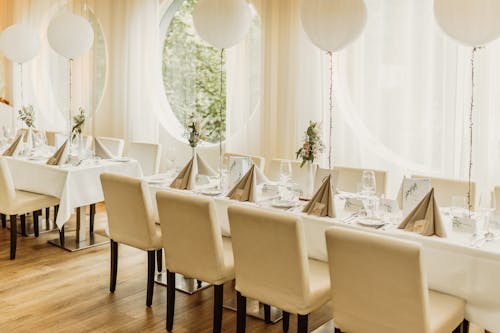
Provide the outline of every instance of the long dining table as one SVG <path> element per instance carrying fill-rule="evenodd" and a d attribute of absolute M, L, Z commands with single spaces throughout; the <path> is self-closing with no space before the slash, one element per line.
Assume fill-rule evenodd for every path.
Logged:
<path fill-rule="evenodd" d="M 105 237 L 100 240 L 99 236 L 90 234 L 90 238 L 87 237 L 87 230 L 85 226 L 87 205 L 93 204 L 104 200 L 100 178 L 100 174 L 107 172 L 120 174 L 135 177 L 142 177 L 142 171 L 139 163 L 134 160 L 102 160 L 88 161 L 77 166 L 70 165 L 54 166 L 45 164 L 45 160 L 11 157 L 4 157 L 8 163 L 9 168 L 16 189 L 48 195 L 59 198 L 60 202 L 56 222 L 59 230 L 67 223 L 76 208 L 77 214 L 77 222 L 75 236 L 67 238 L 64 242 L 60 239 L 51 240 L 50 243 L 70 251 L 74 251 L 101 244 L 108 241 Z"/>
<path fill-rule="evenodd" d="M 274 211 L 281 214 L 291 214 L 301 219 L 304 227 L 308 256 L 318 260 L 327 261 L 325 230 L 333 226 L 354 229 L 390 237 L 417 242 L 422 245 L 424 266 L 429 288 L 444 293 L 462 298 L 466 301 L 466 319 L 492 332 L 500 332 L 500 240 L 486 242 L 481 248 L 472 247 L 471 234 L 453 231 L 451 227 L 451 216 L 443 215 L 448 235 L 445 239 L 435 236 L 423 236 L 396 228 L 398 223 L 388 224 L 382 228 L 365 227 L 347 218 L 353 213 L 344 209 L 344 202 L 340 197 L 335 198 L 336 218 L 319 217 L 302 213 L 300 207 L 290 210 L 285 210 L 272 207 L 269 200 L 256 203 L 234 201 L 222 196 L 215 196 L 214 200 L 216 209 L 216 217 L 224 236 L 231 236 L 227 211 L 229 205 L 244 205 Z M 168 183 L 161 184 L 151 184 L 150 188 L 153 195 L 154 206 L 156 211 L 155 193 L 159 191 L 179 191 L 168 187 Z M 204 195 L 199 191 L 181 191 L 193 195 Z"/>

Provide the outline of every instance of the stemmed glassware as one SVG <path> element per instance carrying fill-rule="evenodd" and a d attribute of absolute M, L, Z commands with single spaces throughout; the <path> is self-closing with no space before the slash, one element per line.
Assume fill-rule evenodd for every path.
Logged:
<path fill-rule="evenodd" d="M 280 163 L 280 167 L 279 176 L 281 185 L 280 188 L 280 195 L 283 200 L 287 200 L 291 195 L 290 194 L 291 191 L 288 190 L 287 185 L 291 179 L 292 175 L 292 170 L 291 161 L 286 160 L 282 160 Z"/>
<path fill-rule="evenodd" d="M 362 174 L 361 183 L 361 193 L 364 197 L 363 200 L 366 212 L 368 216 L 373 217 L 376 215 L 377 208 L 378 204 L 378 199 L 375 194 L 376 194 L 376 180 L 375 176 L 374 171 L 370 170 L 364 170 Z"/>
<path fill-rule="evenodd" d="M 491 213 L 496 210 L 496 199 L 494 191 L 489 191 L 481 193 L 479 201 L 479 211 L 482 216 L 484 220 L 484 228 L 485 232 L 484 237 L 487 241 L 495 240 L 495 234 L 491 232 L 490 227 L 490 219 Z"/>

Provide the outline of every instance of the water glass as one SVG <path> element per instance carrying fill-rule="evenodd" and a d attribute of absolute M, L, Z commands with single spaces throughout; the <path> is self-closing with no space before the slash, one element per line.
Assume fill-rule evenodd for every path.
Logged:
<path fill-rule="evenodd" d="M 374 171 L 370 170 L 364 170 L 362 176 L 361 182 L 362 186 L 362 193 L 366 195 L 374 195 L 376 191 L 376 180 L 375 176 Z"/>
<path fill-rule="evenodd" d="M 292 175 L 292 172 L 291 161 L 286 160 L 282 160 L 280 163 L 280 172 L 279 177 L 280 175 L 280 181 L 283 185 L 288 183 L 291 179 Z"/>
<path fill-rule="evenodd" d="M 452 216 L 463 217 L 468 210 L 467 199 L 465 196 L 452 196 L 451 205 L 451 212 Z"/>
<path fill-rule="evenodd" d="M 494 191 L 488 191 L 481 193 L 479 201 L 479 209 L 478 207 L 479 212 L 483 218 L 484 222 L 485 238 L 491 240 L 495 238 L 495 236 L 490 230 L 489 222 L 491 213 L 496 210 L 496 199 Z"/>

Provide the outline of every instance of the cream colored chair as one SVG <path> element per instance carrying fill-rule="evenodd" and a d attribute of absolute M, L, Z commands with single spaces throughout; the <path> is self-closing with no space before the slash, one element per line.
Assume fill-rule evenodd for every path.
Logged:
<path fill-rule="evenodd" d="M 223 284 L 234 279 L 234 269 L 232 248 L 230 239 L 222 236 L 215 214 L 215 207 L 213 199 L 209 198 L 197 197 L 179 193 L 169 192 L 157 192 L 157 203 L 165 252 L 165 262 L 167 270 L 167 313 L 166 326 L 168 331 L 172 331 L 175 305 L 175 277 L 176 273 L 210 283 L 214 285 L 214 305 L 213 332 L 221 333 L 222 319 Z"/>
<path fill-rule="evenodd" d="M 468 181 L 466 180 L 431 177 L 419 175 L 413 175 L 412 178 L 427 178 L 431 180 L 431 185 L 435 191 L 435 197 L 437 202 L 439 206 L 444 207 L 452 207 L 452 196 L 458 196 L 467 197 L 468 189 Z M 475 210 L 476 194 L 476 186 L 475 182 L 471 182 L 471 201 L 472 209 Z"/>
<path fill-rule="evenodd" d="M 135 142 L 131 142 L 128 146 L 127 151 L 127 155 L 131 158 L 135 159 L 140 163 L 142 171 L 144 176 L 148 176 L 156 174 L 159 172 L 160 163 L 162 147 L 161 144 L 143 143 Z"/>
<path fill-rule="evenodd" d="M 227 161 L 229 160 L 229 157 L 249 157 L 252 161 L 260 170 L 264 170 L 265 166 L 265 158 L 260 156 L 235 153 L 226 152 L 225 154 L 224 152 L 224 160 Z M 225 162 L 226 164 L 229 162 Z"/>
<path fill-rule="evenodd" d="M 289 160 L 283 159 L 274 159 L 270 161 L 270 162 L 266 170 L 266 174 L 269 179 L 273 181 L 279 181 L 280 177 L 280 166 L 282 161 L 290 161 L 292 170 L 292 181 L 298 184 L 298 186 L 303 190 L 306 186 L 308 175 L 308 171 L 306 167 L 300 167 L 301 163 L 300 161 Z M 314 175 L 316 172 L 317 164 L 313 164 L 313 169 L 312 171 Z"/>
<path fill-rule="evenodd" d="M 464 320 L 465 306 L 464 300 L 427 289 L 426 276 L 423 268 L 421 248 L 419 244 L 364 232 L 355 231 L 342 228 L 331 228 L 326 231 L 326 238 L 332 290 L 333 314 L 336 332 L 389 333 L 459 333 Z"/>
<path fill-rule="evenodd" d="M 38 234 L 38 212 L 44 208 L 57 205 L 59 204 L 59 199 L 54 197 L 25 191 L 16 190 L 13 181 L 7 162 L 2 158 L 0 161 L 0 213 L 6 216 L 10 216 L 10 258 L 11 260 L 15 259 L 16 254 L 17 234 L 17 216 L 21 216 L 21 221 L 24 222 L 26 214 L 32 212 L 36 212 L 34 215 L 34 222 L 35 234 Z"/>
<path fill-rule="evenodd" d="M 385 171 L 369 169 L 335 166 L 333 170 L 337 173 L 337 190 L 355 193 L 359 191 L 358 184 L 361 184 L 362 180 L 363 171 L 367 170 L 371 170 L 374 172 L 376 181 L 376 193 L 380 195 L 386 195 L 386 180 L 387 176 Z"/>
<path fill-rule="evenodd" d="M 308 320 L 308 314 L 316 310 L 330 300 L 331 295 L 328 267 L 326 263 L 307 258 L 305 238 L 302 221 L 296 217 L 242 206 L 231 206 L 228 210 L 229 221 L 232 234 L 237 296 L 237 333 L 245 332 L 246 302 L 247 297 L 258 300 L 263 303 L 283 310 L 283 329 L 287 332 L 289 323 L 289 313 L 298 313 L 298 333 L 307 332 Z"/>
<path fill-rule="evenodd" d="M 494 189 L 496 204 L 496 213 L 497 215 L 500 211 L 500 186 L 496 186 Z"/>
<path fill-rule="evenodd" d="M 316 192 L 320 187 L 323 183 L 326 178 L 331 175 L 333 180 L 333 184 L 337 184 L 338 180 L 338 171 L 337 171 L 333 169 L 326 169 L 318 167 L 315 174 L 314 181 L 314 192 Z"/>
<path fill-rule="evenodd" d="M 154 215 L 150 192 L 147 184 L 138 179 L 114 174 L 105 173 L 101 175 L 101 181 L 105 200 L 111 246 L 111 259 L 110 292 L 114 292 L 116 287 L 118 260 L 118 243 L 123 244 L 147 251 L 148 260 L 147 296 L 146 305 L 150 307 L 152 303 L 154 284 L 155 262 L 155 251 L 158 257 L 158 262 L 161 263 L 161 252 L 162 251 L 160 226 L 156 225 Z M 157 268 L 161 272 L 161 266 Z"/>
<path fill-rule="evenodd" d="M 96 138 L 101 144 L 105 146 L 108 151 L 115 157 L 119 157 L 123 156 L 124 149 L 124 145 L 125 141 L 122 139 L 109 137 L 105 137 L 99 136 L 101 137 L 96 137 Z"/>

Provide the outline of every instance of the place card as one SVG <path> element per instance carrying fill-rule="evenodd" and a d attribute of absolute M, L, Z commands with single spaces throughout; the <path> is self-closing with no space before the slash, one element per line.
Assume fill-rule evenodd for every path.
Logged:
<path fill-rule="evenodd" d="M 348 211 L 355 211 L 353 212 L 361 211 L 364 207 L 362 200 L 354 198 L 346 198 L 345 201 L 344 209 Z"/>
<path fill-rule="evenodd" d="M 384 212 L 389 214 L 393 214 L 399 211 L 399 209 L 397 201 L 395 200 L 385 198 L 381 198 L 379 201 L 379 209 Z"/>
<path fill-rule="evenodd" d="M 235 185 L 249 170 L 252 165 L 252 161 L 250 157 L 231 156 L 229 157 L 228 168 L 229 172 L 228 177 L 228 186 L 231 187 Z"/>
<path fill-rule="evenodd" d="M 402 183 L 401 194 L 401 203 L 403 214 L 403 216 L 407 216 L 422 200 L 429 192 L 431 189 L 431 180 L 424 178 L 418 179 L 408 178 L 404 178 Z"/>
<path fill-rule="evenodd" d="M 453 216 L 452 219 L 452 230 L 455 232 L 469 233 L 473 233 L 476 231 L 476 227 L 477 223 L 475 219 L 469 217 Z"/>

